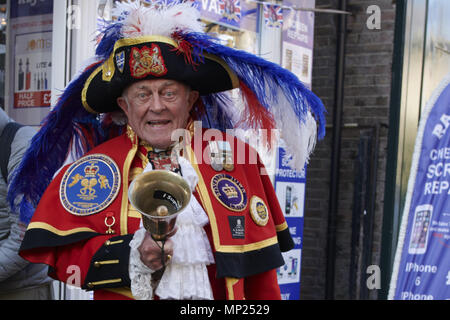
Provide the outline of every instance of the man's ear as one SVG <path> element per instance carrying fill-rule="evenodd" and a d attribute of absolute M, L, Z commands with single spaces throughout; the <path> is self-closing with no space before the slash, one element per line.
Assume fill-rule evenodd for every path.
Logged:
<path fill-rule="evenodd" d="M 199 97 L 199 92 L 193 90 L 189 92 L 189 96 L 188 100 L 189 104 L 189 112 L 191 111 L 194 104 L 197 100 Z"/>
<path fill-rule="evenodd" d="M 118 97 L 116 101 L 119 106 L 124 112 L 127 116 L 128 115 L 128 111 L 129 105 L 126 99 L 122 96 L 120 97 Z"/>

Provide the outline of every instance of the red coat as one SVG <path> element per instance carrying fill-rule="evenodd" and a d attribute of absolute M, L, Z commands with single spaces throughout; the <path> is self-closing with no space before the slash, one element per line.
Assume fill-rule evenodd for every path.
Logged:
<path fill-rule="evenodd" d="M 94 297 L 98 299 L 121 299 L 132 298 L 128 273 L 129 243 L 135 231 L 139 228 L 140 217 L 129 214 L 129 202 L 127 197 L 131 167 L 139 148 L 138 139 L 131 130 L 124 134 L 98 146 L 72 165 L 65 166 L 51 183 L 43 195 L 27 230 L 20 252 L 21 257 L 35 263 L 44 263 L 50 266 L 49 274 L 58 280 L 90 290 L 95 290 Z M 281 252 L 289 250 L 294 246 L 269 176 L 260 174 L 264 167 L 253 149 L 236 138 L 222 136 L 229 141 L 233 151 L 234 169 L 230 172 L 226 171 L 216 172 L 209 163 L 207 151 L 208 141 L 193 139 L 184 156 L 190 160 L 199 177 L 199 181 L 194 195 L 208 215 L 210 222 L 205 228 L 212 247 L 216 263 L 208 268 L 214 299 L 280 299 L 280 292 L 277 281 L 276 268 L 284 264 Z M 93 182 L 79 182 L 83 178 L 95 177 Z M 78 194 L 70 190 L 78 184 Z M 236 231 L 236 220 L 240 220 L 240 229 Z M 108 234 L 109 224 L 114 234 Z M 101 183 L 101 176 L 106 177 L 105 183 Z M 241 158 L 243 150 L 247 159 Z"/>

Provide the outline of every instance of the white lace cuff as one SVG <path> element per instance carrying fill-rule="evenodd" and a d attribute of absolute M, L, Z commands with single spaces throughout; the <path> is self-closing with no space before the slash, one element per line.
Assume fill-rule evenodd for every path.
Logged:
<path fill-rule="evenodd" d="M 211 286 L 209 280 L 206 264 L 184 265 L 174 264 L 170 264 L 166 269 L 155 293 L 163 300 L 171 299 L 180 300 L 212 300 L 213 298 Z"/>
<path fill-rule="evenodd" d="M 129 245 L 130 245 L 129 274 L 131 282 L 131 288 L 132 294 L 136 300 L 153 300 L 153 289 L 151 283 L 151 275 L 154 271 L 146 266 L 141 260 L 140 255 L 138 248 L 141 244 L 144 238 L 146 230 L 144 228 L 140 228 L 140 229 L 136 231 L 132 240 Z"/>

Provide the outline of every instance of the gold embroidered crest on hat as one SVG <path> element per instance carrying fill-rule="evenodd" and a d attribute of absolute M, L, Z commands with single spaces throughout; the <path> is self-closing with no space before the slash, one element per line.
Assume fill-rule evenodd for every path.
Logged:
<path fill-rule="evenodd" d="M 66 210 L 72 214 L 79 216 L 85 216 L 97 213 L 107 207 L 117 196 L 119 192 L 120 182 L 120 173 L 117 164 L 108 156 L 101 154 L 94 154 L 82 158 L 72 164 L 63 176 L 60 186 L 60 199 L 61 203 Z"/>
<path fill-rule="evenodd" d="M 264 201 L 260 198 L 256 196 L 253 196 L 250 201 L 250 213 L 252 218 L 257 225 L 261 226 L 265 226 L 268 222 L 269 216 L 267 207 Z"/>
<path fill-rule="evenodd" d="M 150 49 L 146 46 L 144 46 L 140 49 L 136 47 L 131 49 L 130 58 L 130 68 L 131 76 L 138 79 L 146 77 L 147 75 L 162 76 L 166 74 L 168 70 L 167 69 L 162 56 L 160 47 L 157 44 L 153 43 Z"/>

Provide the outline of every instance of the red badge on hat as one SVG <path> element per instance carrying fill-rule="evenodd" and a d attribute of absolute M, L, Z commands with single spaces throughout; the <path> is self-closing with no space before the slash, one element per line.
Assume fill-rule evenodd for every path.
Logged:
<path fill-rule="evenodd" d="M 166 67 L 162 56 L 160 47 L 156 44 L 152 44 L 151 49 L 145 46 L 140 49 L 136 47 L 132 48 L 130 56 L 130 71 L 132 77 L 140 79 L 145 77 L 148 75 L 161 76 L 165 75 L 168 71 Z"/>

